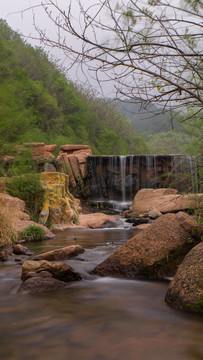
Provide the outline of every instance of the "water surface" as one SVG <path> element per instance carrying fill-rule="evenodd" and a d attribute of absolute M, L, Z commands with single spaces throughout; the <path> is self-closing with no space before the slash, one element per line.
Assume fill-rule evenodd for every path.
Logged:
<path fill-rule="evenodd" d="M 202 343 L 202 333 L 203 327 L 202 319 L 195 314 L 190 314 L 178 312 L 170 308 L 163 300 L 169 283 L 161 282 L 137 281 L 106 277 L 102 278 L 88 273 L 120 245 L 134 234 L 131 230 L 111 229 L 107 230 L 71 230 L 59 233 L 56 239 L 27 245 L 35 254 L 50 250 L 54 248 L 74 244 L 80 244 L 86 249 L 85 253 L 80 255 L 75 259 L 66 262 L 82 273 L 83 281 L 71 283 L 69 288 L 60 292 L 37 296 L 17 295 L 17 290 L 20 285 L 21 266 L 12 260 L 0 266 L 0 358 L 7 360 L 56 360 L 124 360 L 189 360 L 202 359 L 203 354 Z"/>

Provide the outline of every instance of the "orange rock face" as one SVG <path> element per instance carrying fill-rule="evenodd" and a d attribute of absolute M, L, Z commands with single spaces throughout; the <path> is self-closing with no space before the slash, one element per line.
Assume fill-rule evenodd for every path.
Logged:
<path fill-rule="evenodd" d="M 71 145 L 67 144 L 69 145 L 64 145 L 60 146 L 60 150 L 63 150 L 64 152 L 69 151 L 71 151 L 71 153 L 76 150 L 80 150 L 89 149 L 91 148 L 87 145 L 75 145 L 69 144 Z"/>
<path fill-rule="evenodd" d="M 71 185 L 75 187 L 78 180 L 86 178 L 88 174 L 87 171 L 87 157 L 93 153 L 88 145 L 64 145 L 60 147 L 60 151 L 58 156 L 57 159 L 58 166 L 61 172 L 62 171 L 63 171 L 69 174 L 70 180 Z"/>

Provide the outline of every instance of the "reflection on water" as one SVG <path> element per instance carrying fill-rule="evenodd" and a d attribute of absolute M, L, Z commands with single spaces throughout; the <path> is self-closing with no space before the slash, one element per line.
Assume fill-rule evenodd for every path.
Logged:
<path fill-rule="evenodd" d="M 202 323 L 198 316 L 177 312 L 165 305 L 164 298 L 167 288 L 167 282 L 153 282 L 128 280 L 104 277 L 100 278 L 87 273 L 105 258 L 124 241 L 132 236 L 129 230 L 112 230 L 71 230 L 57 234 L 57 239 L 52 240 L 41 243 L 29 244 L 30 249 L 36 253 L 50 250 L 58 246 L 65 246 L 75 243 L 82 245 L 86 250 L 84 254 L 79 254 L 78 259 L 66 261 L 73 267 L 83 274 L 84 280 L 70 284 L 69 288 L 58 293 L 36 296 L 29 296 L 15 295 L 20 283 L 21 266 L 12 262 L 0 265 L 0 358 L 8 360 L 43 360 L 47 359 L 56 360 L 118 360 L 122 359 L 131 360 L 183 360 L 202 359 Z"/>

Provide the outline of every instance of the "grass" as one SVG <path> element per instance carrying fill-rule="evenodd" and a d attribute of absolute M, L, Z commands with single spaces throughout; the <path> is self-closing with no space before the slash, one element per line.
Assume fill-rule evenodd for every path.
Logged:
<path fill-rule="evenodd" d="M 45 239 L 46 235 L 44 229 L 39 226 L 34 225 L 30 225 L 28 228 L 19 233 L 19 238 L 20 240 L 29 241 L 40 241 L 44 239 Z"/>

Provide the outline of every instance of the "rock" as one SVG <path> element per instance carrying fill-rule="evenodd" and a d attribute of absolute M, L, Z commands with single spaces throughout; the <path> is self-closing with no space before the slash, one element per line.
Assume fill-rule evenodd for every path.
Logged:
<path fill-rule="evenodd" d="M 95 272 L 103 276 L 109 276 L 113 275 L 122 276 L 130 278 L 142 278 L 163 279 L 167 276 L 174 274 L 182 260 L 189 250 L 198 243 L 198 240 L 190 239 L 191 232 L 184 229 L 181 225 L 175 214 L 166 214 L 157 219 L 146 229 L 135 236 L 124 244 L 102 263 L 96 267 Z M 190 218 L 190 215 L 185 214 L 186 219 Z M 192 220 L 195 226 L 196 223 L 192 218 Z"/>
<path fill-rule="evenodd" d="M 56 160 L 58 169 L 68 174 L 70 178 L 70 182 L 73 187 L 75 187 L 78 183 L 81 187 L 81 184 L 82 180 L 86 178 L 88 176 L 87 165 L 87 157 L 93 153 L 88 145 L 64 145 L 60 147 L 60 152 Z"/>
<path fill-rule="evenodd" d="M 49 209 L 45 210 L 42 210 L 39 215 L 38 220 L 39 223 L 43 225 L 45 225 L 48 219 L 49 215 Z"/>
<path fill-rule="evenodd" d="M 72 245 L 70 246 L 64 247 L 60 249 L 56 249 L 42 254 L 38 255 L 33 258 L 33 260 L 66 260 L 78 255 L 79 254 L 84 252 L 86 250 L 79 245 Z"/>
<path fill-rule="evenodd" d="M 27 294 L 34 295 L 46 293 L 51 292 L 55 292 L 64 289 L 68 287 L 67 283 L 61 281 L 54 278 L 48 277 L 41 277 L 37 276 L 39 277 L 32 277 L 23 282 L 21 286 L 18 291 L 18 294 Z"/>
<path fill-rule="evenodd" d="M 148 228 L 151 224 L 139 224 L 141 225 L 134 226 L 130 229 L 138 231 L 143 231 Z"/>
<path fill-rule="evenodd" d="M 57 167 L 60 172 L 65 172 L 63 173 L 68 174 L 70 181 L 71 184 L 74 188 L 76 185 L 76 181 L 70 164 L 69 161 L 68 155 L 65 153 L 60 153 L 56 160 L 57 164 Z"/>
<path fill-rule="evenodd" d="M 20 244 L 15 244 L 13 247 L 13 253 L 16 255 L 25 255 L 30 256 L 33 254 L 30 251 L 27 247 L 23 246 Z"/>
<path fill-rule="evenodd" d="M 81 178 L 81 172 L 80 174 L 79 164 L 76 156 L 72 155 L 68 155 L 68 159 L 70 163 L 71 168 L 74 175 L 75 179 L 76 180 L 80 178 Z"/>
<path fill-rule="evenodd" d="M 65 225 L 63 227 L 64 229 L 71 228 L 92 228 L 92 229 L 108 227 L 115 227 L 117 226 L 119 221 L 119 217 L 117 216 L 112 216 L 102 213 L 92 213 L 88 214 L 80 214 L 78 220 L 77 224 Z"/>
<path fill-rule="evenodd" d="M 69 191 L 69 176 L 63 173 L 55 172 L 50 173 L 43 172 L 41 175 L 41 185 L 45 191 L 45 196 L 44 194 L 45 199 L 42 207 L 42 211 L 40 215 L 40 222 L 45 223 L 49 216 L 50 220 L 52 224 L 71 223 L 74 218 L 78 217 L 78 210 L 77 201 Z"/>
<path fill-rule="evenodd" d="M 60 146 L 60 150 L 65 151 L 63 152 L 68 152 L 72 153 L 73 151 L 80 150 L 84 150 L 89 149 L 91 148 L 87 145 L 75 145 L 69 144 L 71 145 L 64 145 Z"/>
<path fill-rule="evenodd" d="M 80 280 L 81 278 L 80 274 L 76 272 L 68 265 L 62 262 L 51 262 L 44 260 L 37 261 L 29 260 L 28 260 L 23 263 L 22 268 L 22 279 L 24 280 L 29 272 L 32 272 L 39 273 L 43 271 L 46 271 L 52 274 L 54 278 L 65 282 L 74 281 Z"/>
<path fill-rule="evenodd" d="M 183 262 L 179 267 L 175 276 L 171 282 L 168 289 L 165 299 L 168 304 L 174 308 L 180 310 L 192 311 L 197 312 L 203 312 L 203 241 L 200 244 L 196 246 L 188 253 Z"/>
<path fill-rule="evenodd" d="M 181 210 L 192 208 L 200 208 L 200 202 L 203 201 L 203 194 L 199 194 L 181 195 L 177 193 L 177 190 L 173 189 L 163 188 L 158 189 L 145 189 L 139 190 L 135 196 L 132 204 L 129 210 L 128 216 L 134 217 L 143 214 L 147 215 L 152 207 L 156 208 L 158 210 L 163 213 L 174 212 Z"/>
<path fill-rule="evenodd" d="M 1 250 L 0 248 L 0 261 L 3 262 L 8 260 L 8 255 L 5 250 Z"/>
<path fill-rule="evenodd" d="M 162 214 L 159 210 L 153 207 L 149 210 L 148 215 L 151 219 L 155 219 L 161 216 Z"/>
<path fill-rule="evenodd" d="M 127 221 L 129 223 L 133 223 L 134 226 L 144 224 L 148 224 L 150 220 L 150 218 L 149 217 L 145 218 L 147 217 L 137 217 L 135 218 L 128 218 Z"/>
<path fill-rule="evenodd" d="M 0 261 L 2 261 L 3 262 L 8 260 L 8 256 L 12 255 L 13 251 L 13 247 L 12 246 L 8 246 L 6 245 L 0 248 Z"/>
<path fill-rule="evenodd" d="M 44 166 L 44 172 L 56 172 L 56 169 L 54 165 L 50 163 L 45 163 Z"/>
<path fill-rule="evenodd" d="M 25 276 L 24 281 L 25 281 L 30 278 L 37 277 L 43 277 L 41 278 L 49 277 L 53 278 L 53 275 L 47 271 L 42 271 L 39 273 L 37 273 L 33 271 L 32 272 L 28 272 Z"/>
<path fill-rule="evenodd" d="M 9 214 L 9 220 L 11 221 L 12 225 L 12 230 L 17 233 L 21 232 L 26 229 L 30 226 L 33 225 L 38 226 L 44 229 L 46 235 L 46 239 L 51 239 L 55 237 L 55 235 L 46 227 L 42 225 L 29 220 L 29 215 L 24 212 L 25 208 L 25 202 L 22 200 L 4 193 L 0 193 L 0 202 L 1 206 L 4 210 L 4 212 Z"/>

